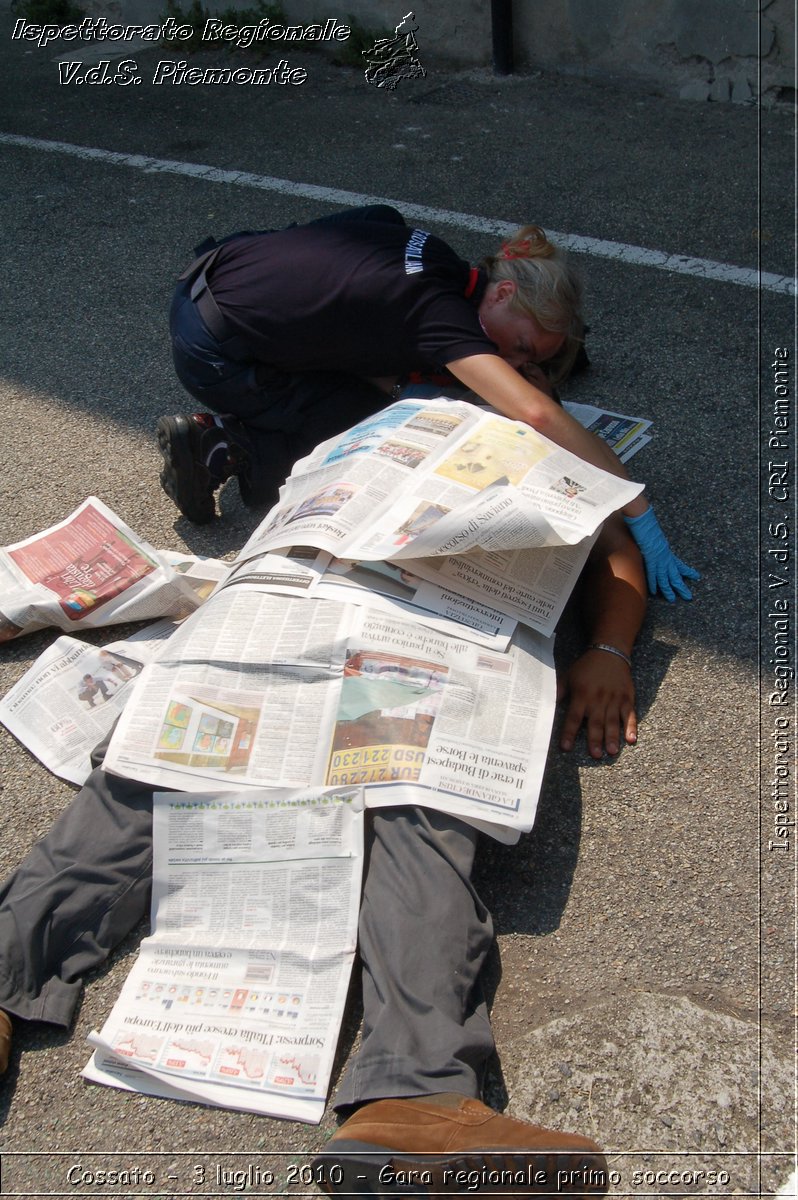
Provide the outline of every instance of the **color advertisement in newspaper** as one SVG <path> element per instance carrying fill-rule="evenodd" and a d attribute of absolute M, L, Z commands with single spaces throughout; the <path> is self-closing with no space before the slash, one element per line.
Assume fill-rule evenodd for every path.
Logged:
<path fill-rule="evenodd" d="M 96 497 L 89 497 L 66 519 L 45 531 L 0 550 L 0 642 L 49 626 L 66 630 L 156 619 L 164 616 L 181 617 L 194 610 L 200 601 L 188 581 Z"/>

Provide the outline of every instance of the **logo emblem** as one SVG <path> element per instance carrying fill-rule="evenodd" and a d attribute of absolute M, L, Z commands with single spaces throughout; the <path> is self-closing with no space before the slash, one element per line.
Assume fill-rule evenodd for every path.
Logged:
<path fill-rule="evenodd" d="M 415 35 L 418 30 L 413 11 L 407 13 L 395 30 L 395 37 L 377 39 L 371 48 L 362 52 L 368 63 L 365 73 L 365 78 L 369 84 L 393 91 L 401 79 L 423 78 L 427 75 L 417 56 L 418 45 Z"/>

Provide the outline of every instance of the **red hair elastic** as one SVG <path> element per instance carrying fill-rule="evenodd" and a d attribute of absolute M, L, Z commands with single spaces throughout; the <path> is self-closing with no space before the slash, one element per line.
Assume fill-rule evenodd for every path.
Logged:
<path fill-rule="evenodd" d="M 517 243 L 513 248 L 509 242 L 502 245 L 502 258 L 509 259 L 528 258 L 531 246 L 530 239 L 527 238 L 522 241 Z"/>

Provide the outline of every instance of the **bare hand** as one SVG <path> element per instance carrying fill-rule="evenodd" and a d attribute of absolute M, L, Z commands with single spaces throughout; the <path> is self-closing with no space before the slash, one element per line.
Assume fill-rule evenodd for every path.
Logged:
<path fill-rule="evenodd" d="M 600 759 L 604 753 L 614 756 L 620 751 L 622 739 L 631 744 L 637 741 L 637 719 L 635 709 L 635 691 L 631 670 L 620 657 L 598 650 L 587 650 L 572 666 L 558 689 L 558 700 L 568 696 L 568 705 L 560 739 L 560 748 L 565 751 L 572 750 L 577 732 L 584 721 L 586 725 L 588 751 L 593 758 Z"/>

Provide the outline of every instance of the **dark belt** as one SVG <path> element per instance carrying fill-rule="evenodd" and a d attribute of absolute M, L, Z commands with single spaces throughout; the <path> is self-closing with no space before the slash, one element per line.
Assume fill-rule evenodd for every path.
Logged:
<path fill-rule="evenodd" d="M 204 323 L 212 335 L 220 341 L 227 340 L 235 335 L 219 308 L 210 290 L 207 279 L 207 271 L 216 259 L 222 245 L 213 248 L 193 261 L 190 265 L 179 277 L 180 282 L 190 283 L 190 298 L 194 303 Z"/>

